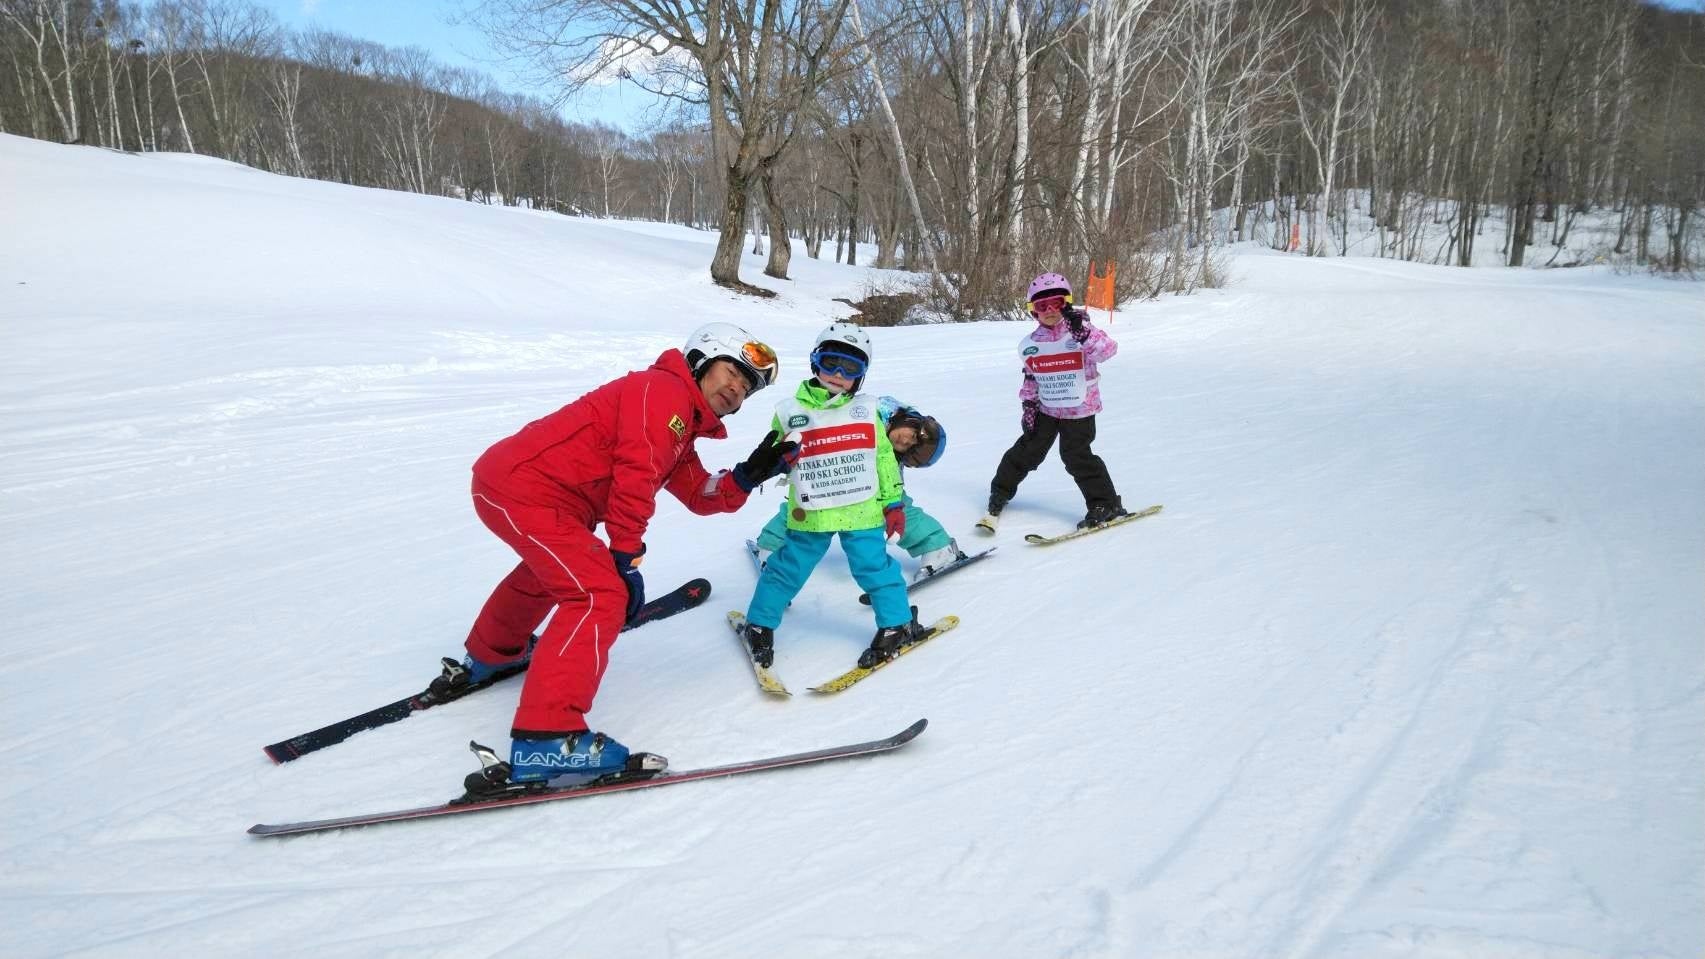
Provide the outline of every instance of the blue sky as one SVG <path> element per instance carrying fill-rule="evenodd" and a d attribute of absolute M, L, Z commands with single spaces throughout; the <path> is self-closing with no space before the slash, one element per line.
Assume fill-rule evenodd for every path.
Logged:
<path fill-rule="evenodd" d="M 466 5 L 460 0 L 260 0 L 283 24 L 297 29 L 313 25 L 390 47 L 417 46 L 430 50 L 441 63 L 473 69 L 492 77 L 503 88 L 512 92 L 547 94 L 534 88 L 520 73 L 504 65 L 478 29 L 451 23 Z M 647 111 L 654 106 L 654 99 L 630 84 L 619 84 L 585 92 L 563 108 L 566 118 L 581 122 L 603 121 L 637 134 L 647 123 Z"/>

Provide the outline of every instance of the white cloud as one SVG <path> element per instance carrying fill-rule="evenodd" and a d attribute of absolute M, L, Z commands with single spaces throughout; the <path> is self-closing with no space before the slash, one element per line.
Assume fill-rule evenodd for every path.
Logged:
<path fill-rule="evenodd" d="M 691 63 L 691 57 L 683 51 L 671 48 L 668 42 L 660 36 L 653 36 L 643 43 L 627 40 L 605 40 L 601 47 L 599 59 L 603 65 L 595 69 L 584 68 L 572 74 L 573 78 L 592 86 L 610 86 L 629 76 L 640 79 L 650 85 L 656 85 L 659 65 L 685 66 Z"/>

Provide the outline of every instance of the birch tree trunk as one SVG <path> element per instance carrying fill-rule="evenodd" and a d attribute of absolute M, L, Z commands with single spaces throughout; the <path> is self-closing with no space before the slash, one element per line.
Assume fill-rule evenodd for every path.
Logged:
<path fill-rule="evenodd" d="M 923 244 L 932 276 L 939 276 L 939 265 L 936 254 L 934 234 L 929 230 L 925 222 L 900 128 L 891 104 L 873 51 L 869 45 L 858 0 L 852 0 L 848 8 L 858 46 L 864 59 L 888 130 L 893 143 L 900 180 L 915 225 L 920 235 L 931 239 Z"/>
<path fill-rule="evenodd" d="M 1014 70 L 1014 136 L 1012 180 L 1009 189 L 1008 208 L 1011 212 L 1008 222 L 1008 247 L 1011 252 L 1009 279 L 1015 283 L 1021 279 L 1023 267 L 1025 227 L 1026 187 L 1030 178 L 1030 96 L 1029 83 L 1030 61 L 1028 33 L 1019 15 L 1018 0 L 1008 0 L 1005 17 Z"/>

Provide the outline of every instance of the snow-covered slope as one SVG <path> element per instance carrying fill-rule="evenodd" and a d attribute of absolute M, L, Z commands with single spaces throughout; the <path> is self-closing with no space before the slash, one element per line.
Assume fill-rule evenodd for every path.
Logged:
<path fill-rule="evenodd" d="M 775 507 L 773 492 L 736 515 L 702 519 L 665 500 L 650 534 L 646 576 L 659 589 L 701 573 L 716 584 L 709 607 L 628 635 L 618 646 L 593 719 L 625 741 L 693 767 L 884 735 L 927 715 L 929 732 L 891 757 L 454 819 L 263 843 L 242 834 L 247 825 L 446 800 L 473 767 L 466 741 L 504 742 L 516 690 L 498 689 L 276 767 L 259 746 L 413 692 L 435 673 L 513 557 L 472 516 L 467 468 L 486 445 L 719 318 L 740 322 L 777 346 L 796 380 L 813 335 L 870 274 L 799 257 L 778 301 L 752 302 L 709 285 L 703 236 L 289 179 L 193 157 L 135 157 L 0 136 L 0 585 L 4 662 L 0 911 L 9 955 L 1236 956 L 1699 956 L 1705 942 L 1705 301 L 1698 287 L 1587 271 L 1475 270 L 1239 253 L 1230 290 L 1131 306 L 1118 314 L 1098 443 L 1129 506 L 1165 503 L 1161 516 L 1066 546 L 1032 549 L 1020 534 L 1068 527 L 1083 505 L 1057 461 L 1032 476 L 1006 515 L 996 557 L 917 595 L 924 615 L 961 614 L 961 629 L 837 699 L 762 700 L 721 616 L 744 605 L 754 580 L 739 546 Z M 909 487 L 969 544 L 995 462 L 1017 433 L 1015 324 L 876 330 L 872 387 L 921 405 L 949 425 L 951 452 Z M 778 671 L 801 689 L 848 666 L 874 627 L 834 551 L 779 631 Z M 743 458 L 769 419 L 758 402 L 701 452 L 713 467 Z"/>

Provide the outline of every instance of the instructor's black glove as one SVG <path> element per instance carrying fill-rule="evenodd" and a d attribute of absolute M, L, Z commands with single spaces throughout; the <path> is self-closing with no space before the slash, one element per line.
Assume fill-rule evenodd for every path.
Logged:
<path fill-rule="evenodd" d="M 1022 401 L 1022 431 L 1027 434 L 1035 429 L 1037 415 L 1040 408 L 1039 399 L 1027 399 Z"/>
<path fill-rule="evenodd" d="M 1085 342 L 1091 333 L 1087 314 L 1083 311 L 1067 306 L 1064 311 L 1064 315 L 1071 337 L 1077 342 L 1081 344 Z"/>
<path fill-rule="evenodd" d="M 772 429 L 755 449 L 749 458 L 731 469 L 735 483 L 744 491 L 748 493 L 771 478 L 788 471 L 799 454 L 799 443 L 792 441 L 777 443 L 780 434 Z"/>
<path fill-rule="evenodd" d="M 646 548 L 642 544 L 638 553 L 629 553 L 613 550 L 611 554 L 615 563 L 616 570 L 621 576 L 628 591 L 626 622 L 630 624 L 634 622 L 645 602 L 645 590 L 643 578 L 638 568 Z"/>

